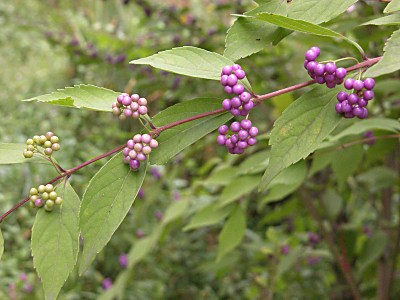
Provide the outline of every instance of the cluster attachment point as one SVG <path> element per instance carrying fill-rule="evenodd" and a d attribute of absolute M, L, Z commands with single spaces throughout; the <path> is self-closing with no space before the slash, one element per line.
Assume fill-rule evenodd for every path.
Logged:
<path fill-rule="evenodd" d="M 129 164 L 130 168 L 135 171 L 140 167 L 140 162 L 146 160 L 148 155 L 152 152 L 152 149 L 158 148 L 158 142 L 148 134 L 136 134 L 133 138 L 127 141 L 127 147 L 124 148 L 122 152 L 124 157 L 123 160 L 125 164 Z"/>
<path fill-rule="evenodd" d="M 57 192 L 55 191 L 55 187 L 51 184 L 47 184 L 45 185 L 41 185 L 40 184 L 38 188 L 31 188 L 29 193 L 30 205 L 31 207 L 38 208 L 44 207 L 45 210 L 49 212 L 53 210 L 55 205 L 61 205 L 63 201 L 63 199 L 62 198 L 58 196 Z"/>
<path fill-rule="evenodd" d="M 142 115 L 146 115 L 148 112 L 147 103 L 147 99 L 139 96 L 138 94 L 134 94 L 130 95 L 126 93 L 122 93 L 117 97 L 117 101 L 112 104 L 112 110 L 113 114 L 119 117 L 119 119 L 124 120 L 129 117 L 131 117 L 134 119 L 138 119 Z"/>

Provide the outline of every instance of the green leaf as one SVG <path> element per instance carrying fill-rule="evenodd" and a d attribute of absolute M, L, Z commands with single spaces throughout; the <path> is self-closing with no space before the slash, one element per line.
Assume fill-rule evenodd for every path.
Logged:
<path fill-rule="evenodd" d="M 189 224 L 182 229 L 185 231 L 197 228 L 202 227 L 213 225 L 222 221 L 232 210 L 232 206 L 227 206 L 220 208 L 216 202 L 212 204 L 207 206 L 196 212 L 192 218 Z"/>
<path fill-rule="evenodd" d="M 390 15 L 374 19 L 364 23 L 359 26 L 374 25 L 378 26 L 383 25 L 389 26 L 392 25 L 400 25 L 400 15 L 398 14 L 392 14 L 394 15 Z"/>
<path fill-rule="evenodd" d="M 224 187 L 220 199 L 217 201 L 220 203 L 219 206 L 222 207 L 227 205 L 233 202 L 243 196 L 249 193 L 256 188 L 260 180 L 260 176 L 253 176 L 247 175 L 249 176 L 240 176 L 236 178 L 232 181 L 228 185 Z"/>
<path fill-rule="evenodd" d="M 265 189 L 276 176 L 284 169 L 300 160 L 305 158 L 316 149 L 321 142 L 334 130 L 341 120 L 341 118 L 335 111 L 336 95 L 340 89 L 338 88 L 328 90 L 324 87 L 316 87 L 316 88 L 304 94 L 287 108 L 279 119 L 275 122 L 274 127 L 271 133 L 271 138 L 269 142 L 272 146 L 270 154 L 270 162 L 264 174 L 260 187 L 261 189 Z"/>
<path fill-rule="evenodd" d="M 368 239 L 364 246 L 362 251 L 358 259 L 359 269 L 359 273 L 362 274 L 365 269 L 382 255 L 388 242 L 388 237 L 382 232 L 376 232 L 372 237 Z"/>
<path fill-rule="evenodd" d="M 263 49 L 275 39 L 277 27 L 253 18 L 247 18 L 239 17 L 229 29 L 226 36 L 224 56 L 229 58 L 235 61 L 241 58 L 246 57 Z M 259 13 L 266 12 L 285 15 L 287 14 L 286 6 L 286 0 L 271 0 L 244 14 L 250 16 L 255 16 Z"/>
<path fill-rule="evenodd" d="M 255 153 L 253 153 L 244 160 L 240 165 L 237 171 L 237 175 L 242 174 L 255 174 L 260 173 L 265 170 L 269 162 L 269 150 L 265 150 L 267 151 L 262 151 Z"/>
<path fill-rule="evenodd" d="M 146 65 L 150 65 L 157 68 L 179 74 L 199 78 L 215 80 L 220 80 L 221 72 L 222 68 L 227 65 L 232 65 L 233 61 L 230 60 L 222 55 L 199 48 L 188 46 L 176 48 L 160 52 L 151 56 L 131 61 L 130 64 Z M 243 81 L 245 85 L 250 86 L 246 78 Z"/>
<path fill-rule="evenodd" d="M 334 157 L 334 151 L 330 151 L 326 152 L 324 150 L 320 151 L 316 151 L 314 155 L 313 156 L 311 167 L 308 176 L 310 177 L 312 176 L 326 167 L 330 164 Z"/>
<path fill-rule="evenodd" d="M 362 144 L 358 144 L 351 147 L 346 148 L 339 151 L 336 151 L 333 159 L 331 163 L 332 169 L 336 176 L 338 183 L 339 189 L 342 190 L 347 179 L 351 175 L 357 171 L 358 167 L 362 160 L 363 154 L 362 150 L 363 146 Z"/>
<path fill-rule="evenodd" d="M 62 191 L 63 183 L 57 189 L 57 193 L 62 196 L 64 200 L 61 207 L 57 207 L 51 212 L 46 212 L 44 208 L 38 210 L 32 230 L 32 247 L 33 263 L 42 282 L 46 299 L 56 299 L 63 285 L 76 264 L 79 248 L 79 211 L 80 199 L 71 186 L 67 184 L 64 192 Z"/>
<path fill-rule="evenodd" d="M 159 147 L 152 152 L 150 156 L 150 163 L 159 165 L 164 164 L 171 158 L 181 151 L 231 119 L 232 114 L 224 112 L 219 114 L 206 117 L 182 124 L 162 132 L 158 138 Z M 156 115 L 152 120 L 156 126 L 160 126 L 164 125 L 203 113 L 219 109 L 221 108 L 221 100 L 214 98 L 198 98 L 192 100 L 177 104 L 164 110 Z"/>
<path fill-rule="evenodd" d="M 298 189 L 306 178 L 307 172 L 306 163 L 303 161 L 299 161 L 299 162 L 289 167 L 284 170 L 277 176 L 272 180 L 269 186 L 267 196 L 262 199 L 261 202 L 263 204 L 279 200 L 289 195 Z"/>
<path fill-rule="evenodd" d="M 213 172 L 203 183 L 205 186 L 210 185 L 225 185 L 229 183 L 233 178 L 237 177 L 239 170 L 242 170 L 240 169 L 241 168 L 229 166 L 231 167 L 222 167 L 215 170 Z"/>
<path fill-rule="evenodd" d="M 277 267 L 277 271 L 276 275 L 277 277 L 281 277 L 283 275 L 293 267 L 296 262 L 301 256 L 303 250 L 299 247 L 291 250 L 289 254 L 285 256 L 280 260 L 278 265 Z"/>
<path fill-rule="evenodd" d="M 92 85 L 82 85 L 75 85 L 72 87 L 67 87 L 63 89 L 59 89 L 55 92 L 52 93 L 23 100 L 21 101 L 31 101 L 46 102 L 52 104 L 69 107 L 83 108 L 100 111 L 111 112 L 111 107 L 112 103 L 116 101 L 116 97 L 120 94 L 111 90 L 96 86 Z"/>
<path fill-rule="evenodd" d="M 225 255 L 231 251 L 240 244 L 245 232 L 246 226 L 246 216 L 242 208 L 238 205 L 232 212 L 228 220 L 224 226 L 218 238 L 219 242 L 218 249 L 217 261 L 220 261 Z"/>
<path fill-rule="evenodd" d="M 4 240 L 1 229 L 0 230 L 0 261 L 2 257 L 2 256 L 4 252 Z"/>
<path fill-rule="evenodd" d="M 37 158 L 39 157 L 35 157 L 28 159 L 27 159 L 23 156 L 23 152 L 26 148 L 26 144 L 8 143 L 0 143 L 0 164 L 11 164 L 24 163 L 31 162 L 38 163 L 49 164 L 49 162 L 43 159 Z"/>
<path fill-rule="evenodd" d="M 162 227 L 157 227 L 152 233 L 151 235 L 140 240 L 136 242 L 134 246 L 130 251 L 128 255 L 128 262 L 130 270 L 134 266 L 140 261 L 153 249 L 157 242 L 162 232 Z"/>
<path fill-rule="evenodd" d="M 312 23 L 317 24 L 323 23 L 333 19 L 345 11 L 353 4 L 357 2 L 357 0 L 294 0 L 290 2 L 289 7 L 288 16 L 294 19 L 307 21 Z"/>
<path fill-rule="evenodd" d="M 386 7 L 383 12 L 386 13 L 392 13 L 398 11 L 400 11 L 400 0 L 392 0 Z"/>
<path fill-rule="evenodd" d="M 324 209 L 329 217 L 334 220 L 337 216 L 341 210 L 343 201 L 340 195 L 333 189 L 327 189 L 325 193 L 323 194 L 322 199 L 322 204 L 324 208 Z"/>
<path fill-rule="evenodd" d="M 337 141 L 347 136 L 358 135 L 364 133 L 369 130 L 383 130 L 396 133 L 400 131 L 400 122 L 397 120 L 386 118 L 370 118 L 372 119 L 367 119 L 360 122 L 356 122 L 338 134 L 328 139 L 328 141 L 331 142 Z"/>
<path fill-rule="evenodd" d="M 355 42 L 342 35 L 327 28 L 308 22 L 303 20 L 299 20 L 279 15 L 267 13 L 262 13 L 258 14 L 256 18 L 263 21 L 276 25 L 280 27 L 296 31 L 306 33 L 320 36 L 324 36 L 334 38 L 340 38 L 348 42 L 354 46 L 363 54 L 363 49 Z"/>
<path fill-rule="evenodd" d="M 89 183 L 82 200 L 80 214 L 80 226 L 84 242 L 84 246 L 79 271 L 82 275 L 95 258 L 96 254 L 99 253 L 111 238 L 113 234 L 122 222 L 132 205 L 143 182 L 147 168 L 147 164 L 142 165 L 138 171 L 132 171 L 128 166 L 123 163 L 121 153 L 118 153 L 99 170 Z"/>
<path fill-rule="evenodd" d="M 400 69 L 400 61 L 399 57 L 400 45 L 400 30 L 396 30 L 388 40 L 384 48 L 384 54 L 382 58 L 378 63 L 371 67 L 365 72 L 364 77 L 375 77 L 394 72 Z"/>
<path fill-rule="evenodd" d="M 364 184 L 369 190 L 373 193 L 377 192 L 382 189 L 394 186 L 395 184 L 395 180 L 399 178 L 395 171 L 386 167 L 382 166 L 378 166 L 368 170 L 364 173 L 357 176 L 357 180 Z"/>

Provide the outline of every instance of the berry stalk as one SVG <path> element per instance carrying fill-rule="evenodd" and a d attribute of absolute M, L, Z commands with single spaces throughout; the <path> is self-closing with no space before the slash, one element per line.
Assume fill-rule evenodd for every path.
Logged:
<path fill-rule="evenodd" d="M 200 114 L 191 117 L 176 121 L 166 125 L 153 129 L 149 134 L 154 137 L 156 137 L 162 132 L 166 130 L 177 126 L 186 123 L 213 115 L 219 114 L 227 110 L 223 108 L 220 109 Z M 109 156 L 122 150 L 128 145 L 124 144 L 108 152 L 91 159 L 62 173 L 51 180 L 47 184 L 51 184 L 55 182 L 64 177 L 69 177 L 73 173 L 83 168 L 92 163 Z M 262 95 L 256 96 L 252 99 L 255 103 L 259 103 L 263 101 L 286 93 L 291 92 L 316 83 L 315 79 L 306 82 L 300 83 L 286 88 Z M 377 63 L 382 58 L 380 57 L 368 59 L 362 62 L 345 69 L 347 72 L 371 66 Z M 10 214 L 23 205 L 31 198 L 27 197 L 9 210 L 7 212 L 0 216 L 0 223 Z"/>

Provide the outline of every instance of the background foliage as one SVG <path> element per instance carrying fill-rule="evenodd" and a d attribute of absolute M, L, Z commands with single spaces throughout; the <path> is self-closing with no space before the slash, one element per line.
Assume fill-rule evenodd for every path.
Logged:
<path fill-rule="evenodd" d="M 205 137 L 188 147 L 167 142 L 172 133 L 160 137 L 166 152 L 155 152 L 150 161 L 159 165 L 148 166 L 143 185 L 131 209 L 125 207 L 116 214 L 127 216 L 111 238 L 112 233 L 101 243 L 107 244 L 87 270 L 82 262 L 75 267 L 60 293 L 59 299 L 247 299 L 280 299 L 352 299 L 350 288 L 341 270 L 347 267 L 364 299 L 389 299 L 382 290 L 390 291 L 392 299 L 399 298 L 399 150 L 398 139 L 377 139 L 373 145 L 360 144 L 337 151 L 338 146 L 361 139 L 369 129 L 377 136 L 399 132 L 400 91 L 398 71 L 378 78 L 369 120 L 341 120 L 322 111 L 306 113 L 306 118 L 315 118 L 331 129 L 320 140 L 304 142 L 308 135 L 299 126 L 293 134 L 303 141 L 301 149 L 291 154 L 288 162 L 277 159 L 277 150 L 267 146 L 285 136 L 278 130 L 287 123 L 303 124 L 304 112 L 335 97 L 334 92 L 310 87 L 273 98 L 252 110 L 252 118 L 262 134 L 256 147 L 241 156 L 231 156 L 215 143 L 215 133 L 206 134 L 230 118 L 226 114 L 215 119 L 196 136 L 187 133 L 187 139 Z M 309 22 L 307 32 L 315 34 L 319 24 L 355 41 L 364 48 L 368 57 L 381 56 L 388 37 L 398 43 L 397 14 L 383 15 L 386 4 L 375 1 L 331 1 L 294 1 L 284 9 L 279 1 L 238 1 L 110 1 L 17 1 L 0 2 L 0 64 L 2 68 L 0 79 L 0 139 L 2 143 L 24 143 L 27 137 L 51 130 L 61 137 L 62 151 L 55 157 L 64 168 L 69 168 L 120 145 L 138 131 L 139 124 L 130 121 L 118 122 L 111 114 L 100 111 L 108 108 L 106 103 L 96 103 L 95 110 L 74 109 L 37 102 L 20 101 L 78 84 L 90 84 L 117 91 L 137 92 L 149 99 L 151 116 L 163 110 L 153 121 L 163 124 L 173 121 L 165 108 L 180 103 L 175 108 L 184 118 L 196 102 L 196 113 L 219 108 L 224 92 L 216 80 L 221 65 L 239 59 L 255 92 L 262 95 L 309 79 L 303 68 L 304 52 L 315 44 L 322 48 L 322 60 L 351 56 L 361 59 L 355 47 L 342 39 L 290 32 L 294 25 L 288 22 L 285 29 L 270 24 L 291 18 Z M 44 293 L 31 256 L 31 234 L 36 212 L 25 205 L 0 225 L 6 248 L 0 262 L 0 299 L 44 299 Z M 3 165 L 0 169 L 0 206 L 4 212 L 26 196 L 30 188 L 56 176 L 48 164 Z M 201 70 L 206 61 L 180 73 L 191 77 L 183 76 L 160 69 L 177 72 L 172 66 L 161 65 L 150 55 L 180 46 L 198 47 L 211 52 L 216 61 Z M 96 186 L 85 191 L 96 172 L 104 167 L 96 176 L 113 173 L 115 160 L 101 160 L 74 174 L 71 183 L 80 198 L 95 198 Z M 384 75 L 399 69 L 395 43 L 386 47 L 386 58 L 367 72 L 372 76 Z M 71 202 L 67 227 L 73 232 L 78 214 Z M 55 239 L 49 231 L 43 231 L 43 237 L 32 236 L 32 247 L 39 237 L 51 246 Z M 132 184 L 124 187 L 134 200 L 140 179 L 131 178 Z M 62 278 L 54 285 L 45 289 L 48 299 L 63 285 Z M 276 14 L 254 18 L 238 18 L 232 14 L 245 14 L 252 16 L 267 11 Z M 50 267 L 57 258 L 51 254 L 43 259 Z M 95 204 L 80 211 L 96 214 Z M 396 12 L 396 0 L 384 12 Z M 294 110 L 282 112 L 298 98 Z M 82 227 L 96 228 L 86 219 Z M 257 191 L 261 178 L 266 189 Z M 88 107 L 86 102 L 74 102 L 76 106 Z M 263 176 L 266 167 L 276 172 Z M 126 253 L 127 265 L 119 261 Z M 312 9 L 317 10 L 315 14 L 305 14 Z M 68 100 L 57 104 L 71 105 Z M 139 64 L 127 64 L 134 59 Z"/>

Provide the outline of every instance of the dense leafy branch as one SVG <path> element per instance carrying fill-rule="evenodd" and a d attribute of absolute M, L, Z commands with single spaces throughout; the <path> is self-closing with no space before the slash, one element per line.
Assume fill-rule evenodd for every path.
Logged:
<path fill-rule="evenodd" d="M 195 120 L 204 118 L 213 115 L 219 114 L 225 111 L 222 107 L 221 109 L 210 111 L 176 121 L 169 124 L 158 127 L 155 127 L 150 121 L 149 123 L 153 130 L 149 133 L 154 137 L 156 137 L 162 132 L 166 130 Z M 87 166 L 92 163 L 116 153 L 126 147 L 126 143 L 108 152 L 91 159 L 70 169 L 65 171 L 59 166 L 57 168 L 63 172 L 48 182 L 49 184 L 53 183 L 63 178 L 68 177 L 68 178 L 75 172 Z M 265 100 L 287 93 L 291 92 L 316 83 L 313 79 L 309 81 L 303 82 L 286 88 L 262 95 L 257 95 L 251 100 L 258 104 Z M 354 65 L 346 69 L 348 72 L 372 66 L 381 60 L 381 57 L 368 59 L 360 63 Z M 29 201 L 29 197 L 27 197 L 2 215 L 0 217 L 0 223 L 10 214 L 24 204 Z M 382 138 L 391 138 L 398 137 L 398 135 L 391 135 L 387 137 L 379 137 Z M 353 143 L 346 145 L 342 145 L 341 148 L 351 147 Z M 367 141 L 369 139 L 363 139 L 365 140 L 353 142 L 356 144 Z"/>

